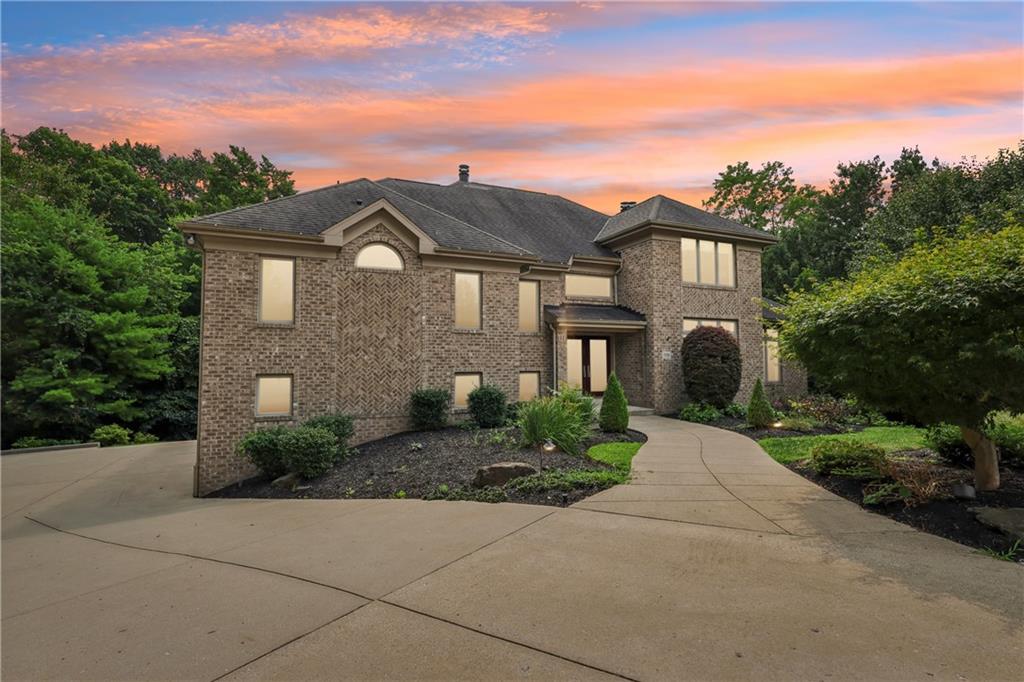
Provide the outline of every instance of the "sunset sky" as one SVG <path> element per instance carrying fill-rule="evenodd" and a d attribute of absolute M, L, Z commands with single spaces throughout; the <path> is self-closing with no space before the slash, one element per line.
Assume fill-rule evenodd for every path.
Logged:
<path fill-rule="evenodd" d="M 96 144 L 122 138 L 159 144 L 165 152 L 216 151 L 237 143 L 294 171 L 299 190 L 359 177 L 402 177 L 442 182 L 454 181 L 458 163 L 470 163 L 474 180 L 560 193 L 606 212 L 616 210 L 620 199 L 639 200 L 660 192 L 694 203 L 707 196 L 714 176 L 731 162 L 780 160 L 794 167 L 799 180 L 824 185 L 838 161 L 897 156 L 902 146 L 918 145 L 927 157 L 991 156 L 999 147 L 1015 146 L 1022 133 L 1024 64 L 1021 2 L 1002 3 L 510 4 L 142 3 L 3 3 L 3 126 L 15 135 L 46 124 Z"/>

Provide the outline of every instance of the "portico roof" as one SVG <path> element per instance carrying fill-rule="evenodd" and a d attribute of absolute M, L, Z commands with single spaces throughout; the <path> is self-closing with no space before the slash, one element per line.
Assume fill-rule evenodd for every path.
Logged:
<path fill-rule="evenodd" d="M 584 328 L 597 330 L 614 331 L 638 330 L 646 327 L 646 319 L 644 315 L 627 307 L 614 305 L 578 304 L 565 304 L 561 305 L 544 305 L 545 320 L 559 328 Z"/>

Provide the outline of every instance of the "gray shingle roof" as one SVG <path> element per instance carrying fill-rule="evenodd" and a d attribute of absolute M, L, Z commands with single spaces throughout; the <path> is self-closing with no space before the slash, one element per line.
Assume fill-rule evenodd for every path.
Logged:
<path fill-rule="evenodd" d="M 374 182 L 364 178 L 269 201 L 196 218 L 188 222 L 205 226 L 304 235 L 317 235 L 380 199 L 386 199 L 442 247 L 457 250 L 534 257 L 546 262 L 567 263 L 575 256 L 615 257 L 615 253 L 599 242 L 650 221 L 690 226 L 730 235 L 769 239 L 770 235 L 659 195 L 611 217 L 556 195 L 471 182 L 459 182 L 443 185 L 390 178 Z"/>
<path fill-rule="evenodd" d="M 626 307 L 609 305 L 581 304 L 565 304 L 561 305 L 544 305 L 544 312 L 559 321 L 588 322 L 642 322 L 646 319 L 644 315 Z"/>
<path fill-rule="evenodd" d="M 728 236 L 745 237 L 763 241 L 776 241 L 775 237 L 764 231 L 748 227 L 742 224 L 664 196 L 659 194 L 639 203 L 635 207 L 609 217 L 596 239 L 600 242 L 627 232 L 637 227 L 650 223 L 664 224 L 672 226 L 691 227 L 721 233 Z"/>

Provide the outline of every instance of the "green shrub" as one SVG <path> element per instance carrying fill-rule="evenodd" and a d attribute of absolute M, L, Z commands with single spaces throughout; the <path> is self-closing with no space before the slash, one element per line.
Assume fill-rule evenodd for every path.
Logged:
<path fill-rule="evenodd" d="M 780 421 L 782 430 L 802 432 L 809 432 L 814 430 L 818 424 L 812 419 L 804 417 L 783 417 Z"/>
<path fill-rule="evenodd" d="M 243 437 L 238 446 L 238 451 L 249 460 L 269 478 L 276 478 L 288 472 L 288 467 L 283 455 L 283 439 L 285 434 L 292 429 L 282 426 L 260 429 L 250 432 Z"/>
<path fill-rule="evenodd" d="M 17 439 L 12 443 L 11 447 L 15 449 L 28 448 L 46 447 L 62 445 L 70 445 L 79 443 L 80 441 L 72 439 L 57 439 L 28 436 Z"/>
<path fill-rule="evenodd" d="M 506 489 L 514 490 L 525 493 L 535 493 L 553 491 L 559 491 L 566 492 L 578 489 L 597 487 L 608 487 L 625 482 L 628 478 L 628 473 L 621 470 L 571 470 L 554 469 L 511 480 L 505 485 Z"/>
<path fill-rule="evenodd" d="M 540 446 L 549 439 L 565 452 L 572 454 L 578 454 L 579 444 L 590 432 L 589 418 L 585 411 L 570 401 L 561 400 L 557 397 L 546 397 L 532 400 L 519 406 L 519 425 L 523 446 Z"/>
<path fill-rule="evenodd" d="M 136 432 L 132 439 L 134 444 L 148 444 L 160 442 L 159 436 L 139 431 L 141 432 Z"/>
<path fill-rule="evenodd" d="M 819 443 L 811 449 L 810 466 L 818 473 L 824 475 L 836 474 L 866 478 L 879 478 L 885 461 L 885 451 L 880 447 L 872 444 L 842 439 L 833 439 Z"/>
<path fill-rule="evenodd" d="M 741 404 L 734 402 L 732 402 L 721 411 L 726 416 L 737 419 L 746 419 L 747 407 Z"/>
<path fill-rule="evenodd" d="M 468 398 L 468 407 L 471 417 L 476 424 L 482 428 L 493 428 L 503 425 L 507 406 L 507 397 L 501 389 L 492 385 L 484 384 L 470 391 Z"/>
<path fill-rule="evenodd" d="M 410 414 L 413 426 L 418 430 L 435 430 L 447 426 L 451 400 L 451 393 L 444 389 L 418 389 L 412 393 L 410 401 Z"/>
<path fill-rule="evenodd" d="M 311 418 L 302 425 L 313 428 L 325 428 L 334 435 L 336 442 L 335 462 L 345 458 L 349 452 L 348 443 L 354 432 L 353 418 L 349 415 L 341 413 L 334 413 Z"/>
<path fill-rule="evenodd" d="M 683 406 L 678 417 L 682 420 L 697 423 L 712 423 L 722 418 L 722 414 L 716 407 L 709 405 L 695 402 L 691 402 Z"/>
<path fill-rule="evenodd" d="M 100 443 L 102 447 L 113 446 L 126 445 L 130 443 L 131 431 L 128 429 L 119 425 L 112 424 L 98 427 L 92 432 L 91 439 Z"/>
<path fill-rule="evenodd" d="M 997 412 L 992 415 L 993 422 L 987 431 L 989 436 L 996 444 L 999 449 L 1000 458 L 1004 463 L 1016 466 L 1024 465 L 1024 414 L 1014 415 L 1008 412 Z"/>
<path fill-rule="evenodd" d="M 956 466 L 973 467 L 973 458 L 970 448 L 964 441 L 959 427 L 949 424 L 941 423 L 927 427 L 925 439 L 929 447 L 937 453 L 941 459 L 948 463 Z"/>
<path fill-rule="evenodd" d="M 721 409 L 726 407 L 734 398 L 740 386 L 741 366 L 741 358 L 739 346 L 735 337 L 726 330 L 716 327 L 702 326 L 690 331 L 683 340 L 681 356 L 684 383 L 687 394 L 692 401 L 709 404 Z"/>
<path fill-rule="evenodd" d="M 765 394 L 762 382 L 759 377 L 756 382 L 748 405 L 746 418 L 748 424 L 756 428 L 766 428 L 774 422 L 776 417 L 775 413 Z"/>
<path fill-rule="evenodd" d="M 798 398 L 786 400 L 785 411 L 792 416 L 809 418 L 822 423 L 836 425 L 847 423 L 853 414 L 850 401 L 842 400 L 828 394 L 813 394 Z"/>
<path fill-rule="evenodd" d="M 628 402 L 620 382 L 613 371 L 609 376 L 607 388 L 602 401 L 599 417 L 599 424 L 602 431 L 621 433 L 627 430 L 629 421 Z"/>
<path fill-rule="evenodd" d="M 336 460 L 337 441 L 333 433 L 325 428 L 305 426 L 286 429 L 280 437 L 281 457 L 287 470 L 305 479 L 317 478 L 329 471 Z"/>
<path fill-rule="evenodd" d="M 563 384 L 562 388 L 556 393 L 555 398 L 564 408 L 574 413 L 582 425 L 589 431 L 594 420 L 594 399 L 590 396 L 584 394 L 580 388 L 570 386 Z"/>

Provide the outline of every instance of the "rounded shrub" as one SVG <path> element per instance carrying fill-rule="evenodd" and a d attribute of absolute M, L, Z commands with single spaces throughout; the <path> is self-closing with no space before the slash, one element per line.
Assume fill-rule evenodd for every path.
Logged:
<path fill-rule="evenodd" d="M 718 420 L 722 417 L 722 412 L 713 406 L 695 402 L 685 404 L 679 413 L 679 419 L 685 421 L 697 423 L 712 423 Z"/>
<path fill-rule="evenodd" d="M 412 393 L 410 400 L 410 415 L 413 427 L 418 430 L 433 430 L 442 428 L 447 425 L 451 401 L 451 393 L 443 389 L 418 389 Z"/>
<path fill-rule="evenodd" d="M 147 444 L 156 443 L 160 441 L 158 436 L 140 431 L 135 433 L 133 437 L 133 444 Z"/>
<path fill-rule="evenodd" d="M 471 417 L 476 424 L 482 428 L 492 428 L 504 425 L 507 407 L 507 397 L 501 389 L 493 385 L 483 384 L 470 392 L 468 396 L 468 407 Z"/>
<path fill-rule="evenodd" d="M 973 467 L 973 456 L 970 448 L 964 441 L 959 427 L 948 423 L 938 423 L 926 428 L 925 440 L 928 446 L 937 453 L 940 458 L 947 463 L 955 466 L 968 467 Z"/>
<path fill-rule="evenodd" d="M 243 437 L 238 446 L 239 452 L 270 478 L 276 478 L 288 472 L 287 464 L 283 456 L 283 447 L 282 443 L 284 436 L 290 429 L 282 426 L 260 429 L 250 432 Z"/>
<path fill-rule="evenodd" d="M 722 328 L 701 326 L 689 332 L 683 342 L 681 356 L 684 383 L 687 394 L 691 400 L 711 405 L 719 409 L 727 407 L 739 390 L 741 373 L 741 357 L 738 342 L 732 334 Z"/>
<path fill-rule="evenodd" d="M 301 426 L 296 428 L 286 429 L 280 439 L 281 455 L 287 470 L 305 479 L 312 479 L 321 476 L 331 469 L 336 459 L 337 441 L 333 433 L 326 428 Z"/>
<path fill-rule="evenodd" d="M 98 427 L 92 433 L 91 439 L 98 442 L 104 447 L 113 446 L 126 445 L 130 443 L 131 431 L 128 429 L 119 425 L 112 424 Z"/>
<path fill-rule="evenodd" d="M 775 418 L 775 412 L 767 398 L 760 378 L 758 378 L 755 384 L 747 409 L 746 419 L 748 424 L 756 428 L 766 428 L 774 422 Z"/>
<path fill-rule="evenodd" d="M 811 468 L 821 475 L 839 474 L 867 478 L 879 477 L 885 460 L 885 451 L 876 445 L 841 439 L 825 440 L 814 446 L 811 451 L 810 462 Z"/>
<path fill-rule="evenodd" d="M 333 434 L 336 440 L 336 451 L 335 460 L 341 460 L 348 454 L 348 443 L 354 432 L 353 418 L 349 415 L 341 413 L 334 413 L 311 418 L 302 425 L 309 427 L 326 429 Z"/>
<path fill-rule="evenodd" d="M 608 378 L 608 384 L 602 400 L 599 416 L 599 424 L 602 431 L 621 433 L 627 430 L 629 421 L 628 402 L 621 384 L 613 371 Z"/>

